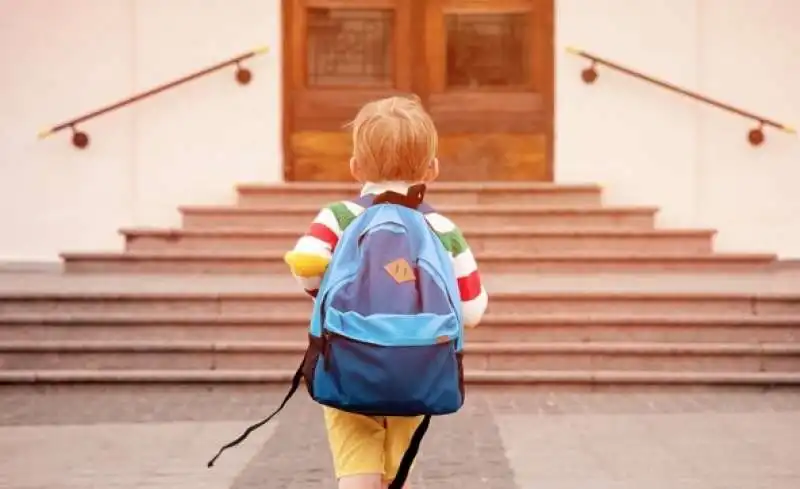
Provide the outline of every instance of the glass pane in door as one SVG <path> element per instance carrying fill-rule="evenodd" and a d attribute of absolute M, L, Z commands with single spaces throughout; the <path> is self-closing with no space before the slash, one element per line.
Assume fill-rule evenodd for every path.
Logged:
<path fill-rule="evenodd" d="M 472 13 L 445 14 L 447 69 L 446 73 L 447 86 L 451 88 L 506 87 L 524 86 L 529 82 L 530 76 L 528 37 L 529 24 L 528 15 L 524 13 L 498 13 L 494 14 Z"/>
<path fill-rule="evenodd" d="M 389 87 L 393 85 L 393 35 L 394 11 L 387 9 L 353 9 L 309 8 L 307 14 L 307 87 L 337 87 L 354 86 Z"/>

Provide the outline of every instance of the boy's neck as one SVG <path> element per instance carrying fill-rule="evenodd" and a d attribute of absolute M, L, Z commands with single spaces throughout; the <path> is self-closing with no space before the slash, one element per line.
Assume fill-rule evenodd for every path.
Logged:
<path fill-rule="evenodd" d="M 414 184 L 412 183 L 397 181 L 388 181 L 386 182 L 366 182 L 363 186 L 361 192 L 361 196 L 372 194 L 380 194 L 389 191 L 405 194 L 408 190 Z"/>

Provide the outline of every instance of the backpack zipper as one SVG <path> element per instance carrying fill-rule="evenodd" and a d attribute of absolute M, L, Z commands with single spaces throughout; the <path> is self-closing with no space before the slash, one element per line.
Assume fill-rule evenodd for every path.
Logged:
<path fill-rule="evenodd" d="M 323 367 L 325 371 L 329 371 L 330 367 L 330 362 L 331 350 L 330 346 L 332 335 L 325 326 L 325 304 L 329 296 L 336 292 L 357 274 L 350 274 L 343 278 L 327 290 L 323 297 L 320 298 L 320 321 L 322 345 L 321 355 L 323 356 Z"/>

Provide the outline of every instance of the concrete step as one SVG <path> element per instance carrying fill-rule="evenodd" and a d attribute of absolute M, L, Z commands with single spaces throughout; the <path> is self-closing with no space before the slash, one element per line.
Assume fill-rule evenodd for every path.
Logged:
<path fill-rule="evenodd" d="M 601 201 L 601 189 L 598 185 L 588 184 L 556 184 L 539 182 L 521 183 L 510 182 L 484 183 L 451 183 L 443 182 L 430 185 L 425 198 L 432 204 L 505 204 L 599 206 Z M 322 205 L 332 202 L 353 198 L 359 194 L 359 185 L 349 183 L 312 183 L 268 184 L 250 183 L 237 186 L 239 205 L 246 207 L 257 207 L 267 205 L 305 204 Z"/>
<path fill-rule="evenodd" d="M 159 292 L 157 285 L 151 285 L 152 291 L 142 288 L 125 291 L 71 288 L 62 290 L 0 290 L 0 318 L 20 314 L 36 314 L 51 313 L 68 315 L 105 313 L 128 314 L 160 314 L 164 313 L 187 314 L 310 314 L 312 300 L 295 289 L 262 291 L 196 290 L 187 281 L 186 292 L 175 291 L 172 286 Z M 703 315 L 793 317 L 800 315 L 800 294 L 792 292 L 759 293 L 749 292 L 703 292 L 617 291 L 534 290 L 522 292 L 499 290 L 495 292 L 490 289 L 489 314 L 576 314 L 597 316 L 620 315 L 670 315 L 680 317 Z"/>
<path fill-rule="evenodd" d="M 501 386 L 505 389 L 515 386 L 524 386 L 528 389 L 543 385 L 549 389 L 560 386 L 593 390 L 605 388 L 618 389 L 625 386 L 636 387 L 657 387 L 661 389 L 671 387 L 696 389 L 701 388 L 713 389 L 734 387 L 753 388 L 763 388 L 800 385 L 800 372 L 683 372 L 657 371 L 586 371 L 576 370 L 545 371 L 537 370 L 492 371 L 465 370 L 465 381 L 470 386 Z M 156 370 L 147 369 L 143 370 L 18 370 L 0 371 L 0 384 L 103 384 L 107 385 L 136 384 L 278 384 L 287 386 L 293 375 L 294 370 Z"/>
<path fill-rule="evenodd" d="M 465 346 L 464 365 L 467 370 L 495 371 L 532 370 L 554 371 L 574 369 L 581 370 L 728 372 L 800 372 L 800 344 L 744 343 L 591 343 L 553 342 L 549 343 L 472 343 Z M 188 340 L 168 342 L 128 341 L 51 341 L 35 341 L 0 342 L 0 367 L 6 370 L 85 370 L 140 370 L 144 369 L 167 370 L 280 370 L 295 366 L 307 347 L 306 342 L 206 341 Z"/>
<path fill-rule="evenodd" d="M 574 253 L 627 254 L 644 251 L 656 254 L 694 254 L 711 253 L 714 230 L 662 230 L 658 229 L 628 230 L 601 229 L 597 230 L 540 230 L 487 228 L 481 229 L 463 230 L 474 252 L 506 253 L 524 251 L 532 253 Z M 137 228 L 120 230 L 125 239 L 127 251 L 135 252 L 178 251 L 211 251 L 244 252 L 286 251 L 294 246 L 300 236 L 307 231 L 308 223 L 296 223 L 299 225 L 282 229 L 159 229 Z"/>
<path fill-rule="evenodd" d="M 511 205 L 500 205 L 460 206 L 449 205 L 437 207 L 437 211 L 443 213 L 463 228 L 509 228 L 514 229 L 529 228 L 566 229 L 653 229 L 656 207 L 627 207 L 623 208 L 607 207 L 588 208 L 574 207 L 550 207 Z M 188 229 L 253 228 L 263 230 L 290 227 L 310 223 L 320 210 L 318 205 L 278 205 L 268 207 L 206 206 L 186 206 L 180 208 L 183 218 L 183 227 Z"/>
<path fill-rule="evenodd" d="M 652 342 L 675 343 L 800 343 L 800 314 L 795 316 L 675 315 L 627 315 L 619 313 L 601 316 L 581 314 L 487 314 L 480 327 L 466 331 L 468 342 Z M 111 341 L 159 341 L 165 343 L 184 340 L 219 341 L 303 341 L 307 336 L 308 314 L 233 314 L 119 313 L 113 312 L 64 314 L 52 312 L 7 314 L 0 317 L 0 341 L 45 341 L 54 340 Z"/>
<path fill-rule="evenodd" d="M 765 254 L 675 254 L 633 253 L 593 254 L 589 255 L 564 253 L 553 254 L 535 253 L 501 253 L 486 251 L 475 253 L 482 273 L 524 274 L 535 273 L 585 273 L 608 272 L 663 272 L 716 271 L 720 272 L 765 270 L 776 261 L 775 255 Z M 191 251 L 181 252 L 154 251 L 150 252 L 96 252 L 62 253 L 66 273 L 208 273 L 231 274 L 279 274 L 287 272 L 287 267 L 283 260 L 283 252 L 209 252 Z"/>
<path fill-rule="evenodd" d="M 681 296 L 727 294 L 752 297 L 780 295 L 787 297 L 800 297 L 800 275 L 796 271 L 772 270 L 765 272 L 729 273 L 676 273 L 672 274 L 638 273 L 534 274 L 481 274 L 490 297 L 500 294 L 522 292 L 553 293 L 561 294 L 574 293 L 582 295 L 588 293 L 677 294 Z M 102 274 L 26 273 L 0 273 L 0 296 L 49 293 L 94 294 L 164 293 L 173 294 L 202 293 L 212 294 L 241 293 L 298 292 L 297 281 L 287 273 L 269 276 L 238 274 L 231 275 L 217 274 Z"/>

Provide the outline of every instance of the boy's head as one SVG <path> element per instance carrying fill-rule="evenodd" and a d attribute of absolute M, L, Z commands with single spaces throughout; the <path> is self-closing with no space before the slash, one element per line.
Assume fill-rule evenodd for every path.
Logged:
<path fill-rule="evenodd" d="M 438 135 L 432 120 L 422 106 L 418 98 L 411 98 L 395 96 L 370 102 L 361 109 L 352 123 L 353 153 L 350 163 L 351 171 L 355 179 L 361 182 L 401 181 L 414 183 L 433 181 L 438 175 L 438 162 L 436 158 Z"/>

